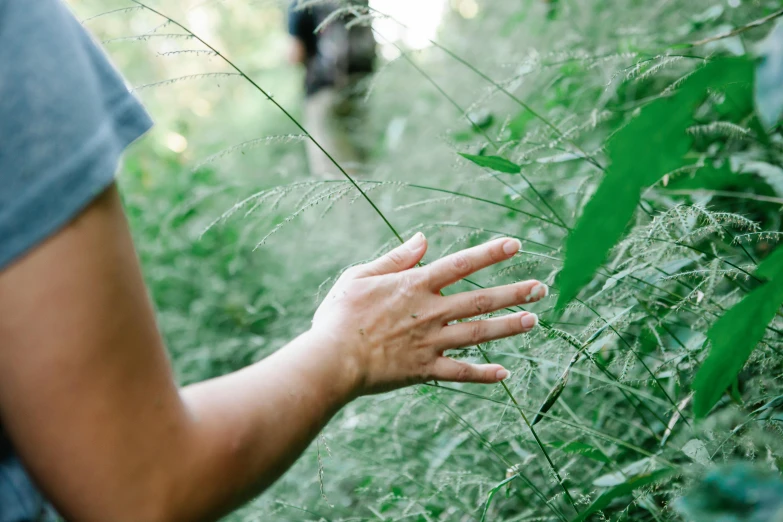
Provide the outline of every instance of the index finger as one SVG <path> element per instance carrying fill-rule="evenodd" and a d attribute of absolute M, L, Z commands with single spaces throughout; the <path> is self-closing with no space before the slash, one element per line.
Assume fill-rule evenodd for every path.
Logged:
<path fill-rule="evenodd" d="M 520 241 L 512 238 L 501 238 L 450 255 L 440 259 L 424 267 L 431 289 L 437 291 L 456 282 L 481 269 L 511 258 L 521 247 Z"/>

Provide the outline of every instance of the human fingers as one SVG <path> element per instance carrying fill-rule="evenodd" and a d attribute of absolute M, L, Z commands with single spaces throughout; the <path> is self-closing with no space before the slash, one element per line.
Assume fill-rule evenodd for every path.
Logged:
<path fill-rule="evenodd" d="M 436 339 L 436 345 L 441 350 L 460 348 L 474 345 L 511 336 L 529 331 L 538 324 L 538 318 L 535 314 L 528 312 L 520 312 L 490 319 L 462 322 L 447 326 L 443 328 Z"/>
<path fill-rule="evenodd" d="M 521 247 L 520 241 L 512 238 L 500 238 L 478 246 L 455 253 L 440 259 L 423 268 L 428 279 L 430 288 L 434 291 L 438 291 L 481 269 L 512 257 Z"/>
<path fill-rule="evenodd" d="M 447 322 L 458 319 L 463 319 L 517 305 L 538 301 L 548 295 L 548 286 L 536 280 L 529 280 L 508 285 L 461 293 L 442 298 L 439 306 L 446 311 L 442 315 Z"/>
<path fill-rule="evenodd" d="M 425 237 L 421 232 L 417 232 L 414 236 L 404 243 L 382 256 L 371 262 L 358 267 L 357 274 L 360 277 L 364 277 L 381 275 L 398 272 L 412 268 L 422 259 L 427 248 L 427 242 Z"/>
<path fill-rule="evenodd" d="M 433 365 L 432 374 L 432 379 L 440 381 L 461 382 L 484 383 L 489 384 L 498 382 L 508 377 L 509 372 L 500 365 L 496 364 L 471 364 L 463 361 L 459 361 L 446 357 L 439 357 Z"/>

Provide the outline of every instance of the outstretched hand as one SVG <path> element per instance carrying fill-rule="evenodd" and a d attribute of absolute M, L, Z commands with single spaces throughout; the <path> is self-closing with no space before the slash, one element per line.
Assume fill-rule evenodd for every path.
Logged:
<path fill-rule="evenodd" d="M 312 331 L 328 341 L 329 349 L 337 349 L 355 378 L 355 395 L 377 393 L 429 380 L 494 383 L 505 379 L 509 373 L 499 364 L 473 364 L 444 357 L 444 351 L 511 336 L 531 330 L 539 322 L 535 314 L 524 311 L 493 318 L 462 322 L 458 321 L 513 306 L 533 302 L 546 296 L 549 290 L 543 283 L 533 280 L 446 296 L 440 294 L 441 290 L 479 270 L 513 257 L 521 245 L 517 239 L 501 238 L 442 258 L 426 266 L 417 267 L 427 249 L 426 238 L 420 232 L 405 243 L 372 262 L 345 270 L 314 315 Z"/>

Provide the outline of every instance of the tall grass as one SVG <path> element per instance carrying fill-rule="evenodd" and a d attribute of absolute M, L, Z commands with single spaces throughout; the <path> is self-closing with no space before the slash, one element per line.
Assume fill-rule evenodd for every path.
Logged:
<path fill-rule="evenodd" d="M 300 143 L 309 137 L 296 111 L 295 76 L 260 49 L 265 44 L 278 55 L 285 39 L 267 20 L 280 20 L 281 6 L 273 3 L 210 3 L 185 9 L 173 2 L 111 12 L 85 23 L 100 32 L 120 65 L 132 63 L 128 74 L 163 127 L 129 153 L 121 181 L 145 271 L 178 375 L 184 383 L 231 371 L 268 354 L 305 327 L 321 293 L 342 268 L 369 258 L 420 229 L 432 242 L 427 259 L 504 234 L 520 238 L 524 248 L 510 264 L 455 285 L 452 292 L 535 277 L 552 284 L 556 295 L 530 307 L 540 315 L 542 327 L 536 333 L 454 353 L 456 357 L 501 361 L 513 374 L 502 387 L 432 384 L 359 400 L 345 408 L 310 451 L 268 492 L 226 520 L 460 520 L 679 520 L 673 504 L 710 466 L 741 459 L 775 470 L 783 464 L 780 419 L 761 406 L 780 395 L 782 316 L 772 321 L 733 387 L 704 420 L 694 419 L 691 383 L 710 350 L 707 334 L 718 318 L 759 285 L 756 267 L 773 249 L 780 236 L 780 129 L 761 136 L 746 111 L 736 123 L 719 110 L 727 95 L 715 92 L 688 132 L 695 141 L 682 165 L 645 190 L 628 228 L 596 274 L 564 311 L 556 310 L 558 274 L 571 253 L 562 247 L 611 163 L 605 144 L 653 101 L 676 91 L 695 69 L 766 35 L 769 23 L 725 38 L 727 33 L 773 12 L 777 2 L 730 5 L 712 0 L 637 2 L 480 2 L 478 17 L 463 20 L 456 0 L 447 11 L 437 41 L 421 52 L 398 46 L 399 58 L 383 65 L 370 87 L 368 133 L 377 137 L 373 163 L 361 178 L 325 182 L 308 179 Z M 718 161 L 729 163 L 736 175 L 729 184 L 699 185 L 699 167 Z M 497 156 L 522 167 L 517 175 L 483 169 L 459 155 Z M 187 139 L 191 147 L 178 155 L 162 148 L 173 131 Z"/>

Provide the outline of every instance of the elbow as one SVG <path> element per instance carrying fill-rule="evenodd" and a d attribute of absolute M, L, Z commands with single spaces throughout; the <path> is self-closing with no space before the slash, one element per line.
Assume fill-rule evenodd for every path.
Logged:
<path fill-rule="evenodd" d="M 96 522 L 104 522 L 108 520 L 115 522 L 204 522 L 218 520 L 219 516 L 207 517 L 200 513 L 196 513 L 188 506 L 184 506 L 179 502 L 175 502 L 176 493 L 166 488 L 155 491 L 151 491 L 144 499 L 138 498 L 133 502 L 121 502 L 109 507 L 105 511 L 90 519 Z M 87 520 L 89 519 L 75 518 L 79 520 Z"/>
<path fill-rule="evenodd" d="M 55 507 L 66 520 L 77 520 L 85 522 L 104 522 L 108 520 L 115 522 L 191 522 L 217 520 L 218 516 L 204 518 L 198 510 L 206 508 L 197 502 L 187 502 L 183 485 L 187 483 L 173 474 L 166 472 L 161 468 L 133 474 L 132 479 L 119 481 L 109 480 L 103 482 L 102 487 L 81 493 L 73 490 L 68 498 L 61 502 L 55 502 Z"/>
<path fill-rule="evenodd" d="M 57 511 L 66 520 L 78 520 L 84 522 L 104 522 L 108 520 L 115 522 L 171 522 L 185 520 L 177 515 L 169 504 L 153 497 L 131 502 L 121 496 L 115 496 L 110 500 L 97 503 L 93 502 L 78 507 L 57 505 Z"/>

